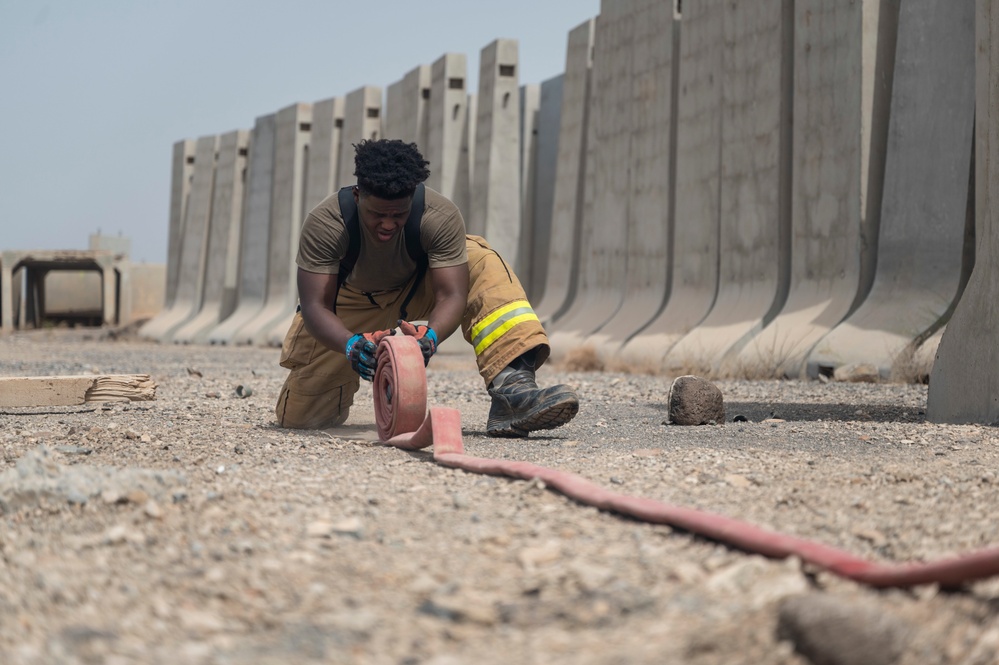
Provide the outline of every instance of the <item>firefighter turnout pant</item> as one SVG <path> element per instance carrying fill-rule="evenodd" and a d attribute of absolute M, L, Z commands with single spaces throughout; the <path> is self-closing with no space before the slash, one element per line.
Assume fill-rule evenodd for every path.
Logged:
<path fill-rule="evenodd" d="M 469 235 L 466 239 L 470 280 L 468 299 L 461 326 L 465 340 L 473 346 L 479 371 L 487 386 L 513 360 L 527 351 L 537 348 L 536 365 L 540 366 L 549 357 L 550 349 L 545 331 L 527 299 L 521 283 L 506 262 L 481 237 Z M 283 343 L 280 364 L 291 370 L 279 394 L 276 409 L 278 424 L 290 428 L 317 429 L 341 424 L 346 420 L 361 378 L 351 367 L 343 349 L 328 349 L 314 339 L 305 328 L 301 314 L 297 312 Z M 377 331 L 396 327 L 401 308 L 412 287 L 412 282 L 397 290 L 368 295 L 343 284 L 339 290 L 335 311 L 348 329 L 356 333 Z M 434 304 L 434 296 L 428 275 L 423 278 L 407 308 L 408 320 L 426 320 Z"/>

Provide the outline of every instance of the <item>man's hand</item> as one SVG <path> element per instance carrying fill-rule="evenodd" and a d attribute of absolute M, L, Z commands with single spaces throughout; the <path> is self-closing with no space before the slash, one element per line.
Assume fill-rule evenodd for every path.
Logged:
<path fill-rule="evenodd" d="M 355 334 L 348 340 L 345 350 L 346 355 L 350 361 L 352 368 L 365 380 L 372 381 L 377 367 L 376 353 L 378 343 L 385 337 L 393 333 L 390 329 L 368 333 Z"/>
<path fill-rule="evenodd" d="M 403 320 L 399 320 L 398 324 L 402 332 L 406 335 L 414 337 L 419 344 L 424 358 L 425 366 L 429 363 L 430 358 L 434 355 L 437 349 L 438 341 L 436 332 L 428 326 L 424 325 L 415 325 Z"/>

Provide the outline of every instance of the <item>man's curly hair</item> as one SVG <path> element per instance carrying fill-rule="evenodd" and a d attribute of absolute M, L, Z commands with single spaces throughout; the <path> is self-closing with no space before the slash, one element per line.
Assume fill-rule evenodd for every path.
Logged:
<path fill-rule="evenodd" d="M 400 140 L 382 139 L 378 140 L 363 140 L 354 145 L 355 151 L 355 173 L 357 184 L 362 193 L 386 200 L 394 200 L 412 196 L 418 184 L 425 181 L 429 177 L 428 162 L 423 157 L 415 143 L 406 143 Z"/>

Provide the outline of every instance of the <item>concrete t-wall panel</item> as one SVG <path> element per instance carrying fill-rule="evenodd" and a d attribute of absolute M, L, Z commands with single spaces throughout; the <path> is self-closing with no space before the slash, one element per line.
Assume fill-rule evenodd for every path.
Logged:
<path fill-rule="evenodd" d="M 976 262 L 970 280 L 942 337 L 930 378 L 927 402 L 927 419 L 933 422 L 995 424 L 999 419 L 999 308 L 996 297 L 999 292 L 999 174 L 993 166 L 999 165 L 999 7 L 991 0 L 976 0 L 976 91 L 975 166 Z"/>
<path fill-rule="evenodd" d="M 383 129 L 383 137 L 390 139 L 397 139 L 409 143 L 416 143 L 422 152 L 426 151 L 428 109 L 431 81 L 431 66 L 421 65 L 409 71 L 400 81 L 389 86 L 386 91 L 386 96 Z"/>
<path fill-rule="evenodd" d="M 268 255 L 267 287 L 264 306 L 254 318 L 239 329 L 233 339 L 235 344 L 265 344 L 272 328 L 285 319 L 290 320 L 295 308 L 297 299 L 296 266 L 294 260 L 297 253 L 299 232 L 303 214 L 305 152 L 309 141 L 311 120 L 311 104 L 297 103 L 277 111 L 275 122 L 274 165 L 272 187 Z"/>
<path fill-rule="evenodd" d="M 537 112 L 537 134 L 534 138 L 536 157 L 533 181 L 533 205 L 531 211 L 532 228 L 529 235 L 522 233 L 529 245 L 528 249 L 523 251 L 523 255 L 530 257 L 527 270 L 529 275 L 528 297 L 533 303 L 542 296 L 547 274 L 550 246 L 555 182 L 558 163 L 559 124 L 561 115 L 564 75 L 559 75 L 540 83 L 540 105 Z"/>
<path fill-rule="evenodd" d="M 525 84 L 520 87 L 520 121 L 520 207 L 521 231 L 518 247 L 518 264 L 513 266 L 529 298 L 532 292 L 533 274 L 534 207 L 537 183 L 537 142 L 540 101 L 540 84 Z"/>
<path fill-rule="evenodd" d="M 191 187 L 185 211 L 178 269 L 178 282 L 173 304 L 162 313 L 140 329 L 140 337 L 162 341 L 169 341 L 173 332 L 186 321 L 195 315 L 200 307 L 203 290 L 208 237 L 218 143 L 218 135 L 199 137 L 196 142 Z"/>
<path fill-rule="evenodd" d="M 458 204 L 464 216 L 468 216 L 467 199 L 467 170 L 462 178 L 460 166 L 462 162 L 462 146 L 468 122 L 467 103 L 466 58 L 464 54 L 450 53 L 440 57 L 431 65 L 431 89 L 428 111 L 427 145 L 422 153 L 429 162 L 430 175 L 425 184 Z"/>
<path fill-rule="evenodd" d="M 574 28 L 568 33 L 565 69 L 557 144 L 557 161 L 553 193 L 552 217 L 544 283 L 541 300 L 534 304 L 538 316 L 544 321 L 562 316 L 575 298 L 579 266 L 580 240 L 587 153 L 587 138 L 590 101 L 593 42 L 597 19 L 591 19 Z"/>
<path fill-rule="evenodd" d="M 182 140 L 174 143 L 172 152 L 171 189 L 168 228 L 168 247 L 165 290 L 163 301 L 165 306 L 158 311 L 157 316 L 164 315 L 173 304 L 176 297 L 185 216 L 193 172 L 195 140 Z M 145 330 L 145 326 L 152 324 L 150 331 L 155 331 L 158 325 L 154 317 L 139 329 L 139 336 L 153 338 Z"/>
<path fill-rule="evenodd" d="M 648 325 L 665 303 L 670 289 L 672 214 L 672 173 L 674 94 L 679 39 L 673 3 L 656 0 L 634 2 L 630 105 L 630 126 L 631 142 L 628 165 L 628 191 L 624 232 L 627 238 L 627 268 L 621 306 L 588 341 L 602 356 L 617 351 L 626 340 Z"/>
<path fill-rule="evenodd" d="M 335 97 L 313 103 L 311 137 L 309 143 L 304 212 L 310 211 L 337 189 L 338 177 L 337 171 L 341 146 L 341 136 L 344 120 L 345 103 L 343 98 Z"/>
<path fill-rule="evenodd" d="M 868 141 L 887 130 L 887 116 L 864 116 L 863 90 L 875 81 L 875 62 L 864 60 L 866 40 L 877 39 L 877 25 L 865 20 L 865 5 L 879 0 L 850 3 L 832 3 L 816 0 L 795 1 L 794 105 L 791 263 L 788 295 L 778 315 L 734 358 L 726 358 L 731 373 L 757 375 L 762 371 L 775 376 L 797 377 L 804 372 L 806 360 L 813 347 L 850 312 L 859 288 L 863 249 L 861 239 L 865 218 L 863 203 L 866 187 L 863 164 L 870 155 Z"/>
<path fill-rule="evenodd" d="M 499 254 L 512 266 L 517 266 L 521 231 L 520 182 L 520 122 L 518 41 L 509 39 L 497 39 L 480 51 L 479 85 L 475 139 L 475 161 L 470 214 L 467 220 L 470 232 L 482 235 Z"/>
<path fill-rule="evenodd" d="M 382 91 L 380 87 L 365 86 L 348 93 L 345 99 L 344 121 L 341 137 L 341 144 L 337 172 L 338 181 L 333 190 L 355 184 L 355 150 L 353 146 L 363 140 L 373 140 L 381 137 Z"/>
<path fill-rule="evenodd" d="M 789 165 L 790 117 L 790 40 L 788 0 L 764 0 L 760 2 L 725 3 L 723 23 L 720 177 L 717 295 L 708 316 L 669 350 L 663 364 L 669 371 L 711 372 L 729 349 L 739 348 L 747 337 L 762 328 L 762 322 L 778 294 L 781 267 L 788 259 L 781 254 L 781 222 L 788 214 L 785 170 Z M 678 173 L 686 168 L 678 162 Z"/>
<path fill-rule="evenodd" d="M 677 99 L 675 218 L 673 230 L 673 248 L 668 267 L 672 270 L 668 300 L 654 320 L 626 343 L 615 355 L 621 360 L 658 367 L 669 350 L 707 316 L 714 302 L 718 281 L 719 199 L 720 158 L 722 134 L 722 52 L 735 46 L 725 39 L 726 0 L 702 0 L 684 5 L 680 27 Z"/>
<path fill-rule="evenodd" d="M 167 264 L 167 290 L 165 301 L 167 306 L 172 305 L 175 298 L 179 271 L 180 251 L 187 202 L 189 196 L 194 164 L 195 141 L 189 139 L 176 142 L 173 147 L 173 153 L 171 179 L 171 193 L 169 215 L 168 255 Z"/>
<path fill-rule="evenodd" d="M 464 218 L 471 209 L 472 185 L 475 173 L 477 118 L 478 100 L 477 94 L 467 94 L 465 105 L 466 120 L 461 138 L 461 145 L 457 161 L 453 201 L 462 212 Z"/>
<path fill-rule="evenodd" d="M 962 283 L 964 232 L 968 210 L 975 105 L 974 0 L 957 0 L 944 4 L 928 0 L 911 0 L 902 4 L 898 27 L 898 37 L 877 264 L 873 287 L 860 308 L 821 341 L 809 358 L 810 374 L 850 363 L 867 363 L 878 366 L 883 375 L 889 376 L 894 362 L 938 328 L 957 296 Z"/>
<path fill-rule="evenodd" d="M 235 273 L 238 262 L 239 241 L 244 193 L 244 179 L 249 143 L 249 131 L 237 130 L 221 135 L 219 142 L 218 154 L 211 212 L 202 303 L 199 313 L 183 325 L 171 337 L 175 343 L 202 343 L 206 341 L 208 333 L 232 312 L 235 299 L 231 292 L 236 288 L 235 280 L 230 282 L 228 273 Z"/>
<path fill-rule="evenodd" d="M 276 118 L 274 114 L 267 114 L 256 119 L 249 146 L 249 160 L 241 229 L 238 297 L 235 311 L 207 335 L 208 341 L 214 344 L 230 344 L 237 332 L 259 314 L 263 308 L 267 285 L 269 236 L 273 179 Z"/>
<path fill-rule="evenodd" d="M 553 357 L 557 357 L 579 346 L 618 310 L 623 301 L 628 263 L 628 205 L 633 193 L 630 189 L 629 172 L 631 165 L 633 84 L 632 79 L 633 46 L 641 1 L 616 2 L 604 0 L 596 28 L 593 65 L 593 88 L 590 120 L 592 153 L 587 158 L 587 167 L 592 166 L 592 186 L 587 186 L 589 201 L 584 205 L 578 292 L 573 304 L 564 315 L 554 321 L 552 339 Z"/>

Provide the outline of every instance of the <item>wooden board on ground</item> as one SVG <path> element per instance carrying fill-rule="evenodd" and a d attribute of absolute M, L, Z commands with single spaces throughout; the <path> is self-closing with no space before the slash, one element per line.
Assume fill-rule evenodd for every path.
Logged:
<path fill-rule="evenodd" d="M 41 377 L 0 377 L 0 407 L 63 406 L 79 405 L 88 402 L 123 401 L 146 401 L 155 399 L 156 384 L 145 374 L 124 375 L 45 376 Z"/>

